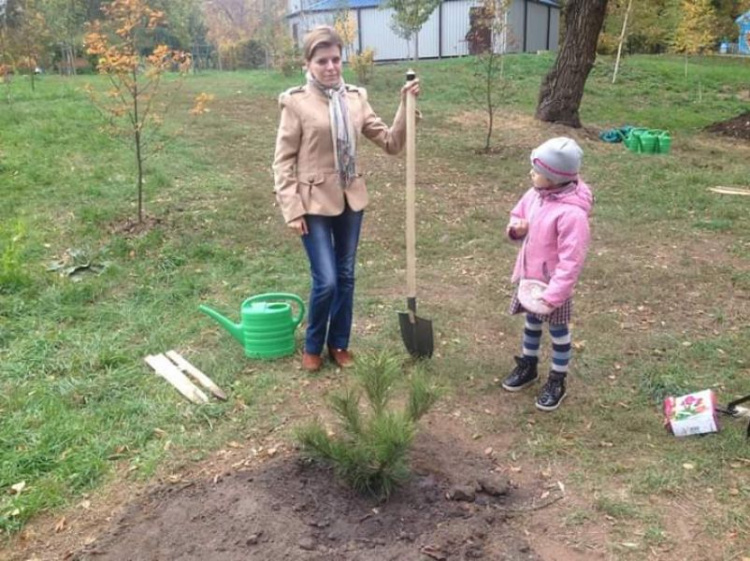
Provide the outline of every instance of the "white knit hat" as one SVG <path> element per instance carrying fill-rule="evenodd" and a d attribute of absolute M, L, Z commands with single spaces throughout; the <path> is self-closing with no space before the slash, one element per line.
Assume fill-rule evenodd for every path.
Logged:
<path fill-rule="evenodd" d="M 530 159 L 534 170 L 556 184 L 562 184 L 575 180 L 578 176 L 583 156 L 583 152 L 579 145 L 573 139 L 566 137 L 557 137 L 548 140 L 532 151 Z"/>

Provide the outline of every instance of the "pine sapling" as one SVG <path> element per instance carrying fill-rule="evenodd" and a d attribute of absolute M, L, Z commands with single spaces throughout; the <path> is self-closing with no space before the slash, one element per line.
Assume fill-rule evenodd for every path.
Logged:
<path fill-rule="evenodd" d="M 416 431 L 416 422 L 435 404 L 439 394 L 436 388 L 428 382 L 420 371 L 415 371 L 407 381 L 408 393 L 404 407 L 395 410 L 390 404 L 403 373 L 399 360 L 384 353 L 362 357 L 357 361 L 353 374 L 358 387 L 344 389 L 330 398 L 331 411 L 337 416 L 341 429 L 341 435 L 330 434 L 319 420 L 297 430 L 297 438 L 305 453 L 332 464 L 338 476 L 356 490 L 386 500 L 398 486 L 406 482 L 410 475 L 408 456 Z M 363 394 L 367 401 L 366 407 L 361 404 Z"/>

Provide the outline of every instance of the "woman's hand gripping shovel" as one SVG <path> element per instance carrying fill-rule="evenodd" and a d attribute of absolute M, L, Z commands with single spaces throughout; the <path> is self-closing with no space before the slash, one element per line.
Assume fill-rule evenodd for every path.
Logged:
<path fill-rule="evenodd" d="M 406 100 L 406 221 L 407 289 L 407 312 L 399 312 L 400 329 L 403 341 L 408 352 L 415 358 L 428 358 L 432 356 L 434 347 L 432 321 L 417 316 L 416 293 L 416 248 L 415 191 L 416 107 L 415 95 L 407 91 Z M 415 80 L 416 76 L 413 70 L 408 70 L 406 76 L 407 81 Z"/>

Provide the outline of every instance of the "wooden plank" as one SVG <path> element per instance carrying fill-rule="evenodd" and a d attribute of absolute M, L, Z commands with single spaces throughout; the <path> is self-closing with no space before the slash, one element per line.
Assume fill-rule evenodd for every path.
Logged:
<path fill-rule="evenodd" d="M 166 380 L 172 385 L 185 397 L 193 403 L 199 404 L 208 402 L 207 396 L 198 388 L 163 354 L 157 355 L 148 355 L 144 360 L 155 372 Z"/>
<path fill-rule="evenodd" d="M 750 190 L 746 189 L 731 187 L 726 187 L 718 186 L 709 188 L 709 190 L 716 193 L 725 194 L 735 195 L 750 196 Z"/>
<path fill-rule="evenodd" d="M 228 396 L 205 374 L 189 362 L 173 349 L 165 353 L 168 358 L 182 371 L 196 379 L 201 385 L 209 390 L 213 395 L 222 400 L 226 401 Z"/>

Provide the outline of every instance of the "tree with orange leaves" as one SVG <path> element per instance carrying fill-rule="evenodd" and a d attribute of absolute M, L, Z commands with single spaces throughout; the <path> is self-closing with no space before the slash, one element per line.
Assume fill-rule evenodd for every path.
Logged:
<path fill-rule="evenodd" d="M 167 108 L 165 100 L 174 99 L 173 93 L 162 89 L 162 78 L 165 72 L 175 69 L 179 71 L 181 77 L 173 83 L 176 88 L 180 87 L 185 74 L 191 63 L 190 54 L 173 50 L 162 44 L 154 46 L 150 55 L 143 56 L 144 44 L 160 26 L 166 25 L 164 13 L 149 6 L 146 0 L 114 0 L 102 9 L 106 20 L 93 22 L 85 38 L 87 53 L 98 57 L 98 71 L 109 78 L 110 88 L 106 95 L 102 96 L 89 86 L 88 91 L 93 102 L 106 118 L 114 134 L 127 137 L 135 152 L 137 169 L 138 221 L 143 223 L 143 193 L 144 161 L 159 148 L 152 143 L 155 135 L 162 126 Z M 196 100 L 196 105 L 190 113 L 203 113 L 211 96 L 202 93 Z"/>

